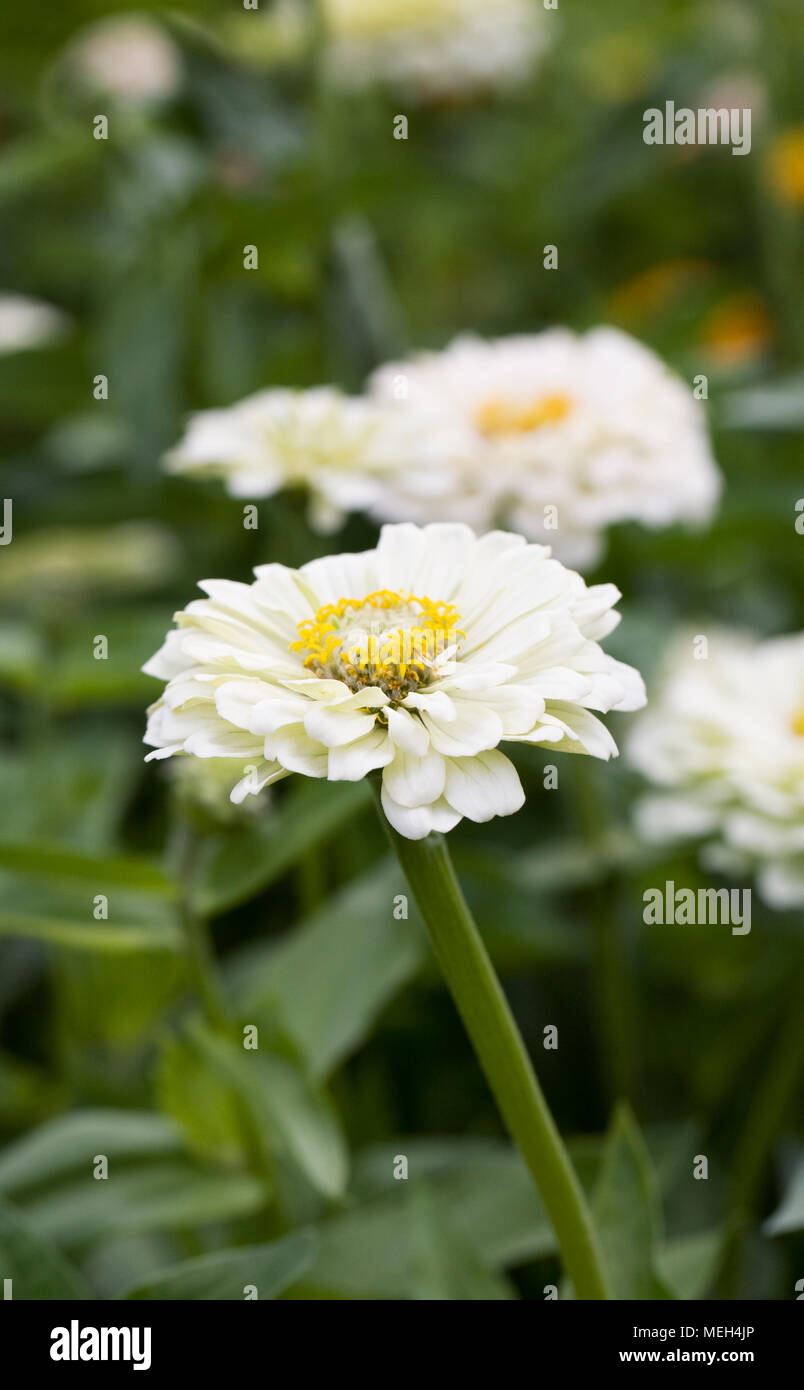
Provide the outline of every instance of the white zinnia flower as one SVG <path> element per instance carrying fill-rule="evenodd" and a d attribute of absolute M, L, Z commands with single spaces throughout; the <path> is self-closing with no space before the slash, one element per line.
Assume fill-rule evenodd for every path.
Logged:
<path fill-rule="evenodd" d="M 480 527 L 503 523 L 551 545 L 565 562 L 589 567 L 602 555 L 606 527 L 627 520 L 658 528 L 679 520 L 702 522 L 710 516 L 719 492 L 719 475 L 711 454 L 701 408 L 688 387 L 649 350 L 619 330 L 601 327 L 581 336 L 559 327 L 534 335 L 514 336 L 491 341 L 462 336 L 440 353 L 423 353 L 406 362 L 387 363 L 373 375 L 370 396 L 381 403 L 396 401 L 410 434 L 418 436 L 420 457 L 442 481 L 440 511 L 427 504 L 425 516 L 453 516 Z M 400 471 L 382 502 L 386 518 L 424 519 L 419 497 Z"/>
<path fill-rule="evenodd" d="M 395 412 L 329 387 L 304 390 L 279 388 L 260 391 L 229 408 L 204 410 L 191 416 L 183 440 L 166 456 L 166 467 L 170 472 L 223 477 L 229 494 L 243 499 L 269 496 L 284 488 L 303 487 L 310 495 L 311 522 L 320 532 L 335 529 L 347 511 L 372 508 L 379 494 L 381 478 L 400 465 L 404 450 L 403 421 Z M 415 470 L 411 470 L 412 486 L 426 487 L 426 468 L 421 468 L 418 482 Z"/>
<path fill-rule="evenodd" d="M 461 96 L 488 89 L 509 87 L 525 80 L 548 42 L 550 20 L 541 5 L 529 0 L 405 0 L 394 5 L 387 0 L 322 0 L 323 21 L 329 44 L 327 63 L 333 79 L 344 86 L 355 87 L 375 81 L 385 81 L 424 98 Z"/>
<path fill-rule="evenodd" d="M 737 633 L 721 630 L 708 636 L 708 659 L 694 659 L 692 638 L 677 641 L 668 654 L 666 678 L 648 712 L 636 725 L 628 747 L 630 760 L 664 792 L 645 799 L 638 811 L 641 826 L 648 839 L 667 839 L 686 834 L 706 838 L 708 862 L 714 867 L 758 870 L 759 890 L 770 904 L 782 907 L 804 902 L 804 634 L 759 641 Z"/>
<path fill-rule="evenodd" d="M 143 105 L 168 99 L 175 93 L 181 81 L 181 63 L 177 47 L 160 28 L 143 15 L 128 14 L 111 16 L 97 22 L 80 33 L 67 50 L 68 63 L 83 85 L 98 93 L 107 94 L 127 106 Z"/>
<path fill-rule="evenodd" d="M 6 354 L 48 346 L 62 338 L 68 325 L 67 316 L 60 310 L 49 304 L 30 297 L 8 293 L 0 293 L 0 354 Z"/>
<path fill-rule="evenodd" d="M 390 823 L 408 839 L 451 828 L 464 816 L 479 822 L 518 811 L 524 799 L 517 772 L 497 747 L 503 741 L 540 744 L 607 759 L 618 751 L 607 729 L 591 712 L 641 708 L 645 692 L 639 673 L 604 653 L 597 642 L 616 626 L 618 592 L 611 584 L 588 588 L 582 578 L 521 537 L 496 531 L 479 539 L 462 524 L 384 526 L 377 549 L 316 559 L 296 571 L 275 563 L 257 568 L 253 585 L 215 580 L 200 584 L 208 597 L 191 603 L 145 671 L 167 682 L 163 695 L 151 708 L 145 741 L 157 750 L 148 757 L 167 757 L 178 753 L 242 759 L 259 767 L 231 791 L 234 802 L 291 772 L 332 780 L 359 780 L 382 768 L 382 801 Z"/>

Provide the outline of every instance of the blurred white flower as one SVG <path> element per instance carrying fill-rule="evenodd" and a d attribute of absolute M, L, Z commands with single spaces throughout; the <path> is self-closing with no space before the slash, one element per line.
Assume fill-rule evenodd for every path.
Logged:
<path fill-rule="evenodd" d="M 644 704 L 644 688 L 638 672 L 606 655 L 597 642 L 616 626 L 618 591 L 610 584 L 588 589 L 582 578 L 521 537 L 496 531 L 479 539 L 461 524 L 384 526 L 377 549 L 316 559 L 296 571 L 274 563 L 257 568 L 253 585 L 215 580 L 200 584 L 208 597 L 190 603 L 145 671 L 167 682 L 162 697 L 151 707 L 145 741 L 156 750 L 148 758 L 190 754 L 203 758 L 235 757 L 259 766 L 232 789 L 234 802 L 291 772 L 337 781 L 357 781 L 381 767 L 384 814 L 399 832 L 412 840 L 453 826 L 464 816 L 479 822 L 518 811 L 524 799 L 516 770 L 497 747 L 502 741 L 531 743 L 607 759 L 618 751 L 608 731 L 591 711 L 632 710 Z"/>
<path fill-rule="evenodd" d="M 549 24 L 556 19 L 533 0 L 407 0 L 395 5 L 386 0 L 322 0 L 323 23 L 328 37 L 327 64 L 334 81 L 344 86 L 356 87 L 376 81 L 386 82 L 424 98 L 462 97 L 482 90 L 510 87 L 525 80 L 550 39 Z"/>
<path fill-rule="evenodd" d="M 215 822 L 230 823 L 245 815 L 249 817 L 264 811 L 271 793 L 264 789 L 261 795 L 247 798 L 237 805 L 230 799 L 233 785 L 257 773 L 257 769 L 248 764 L 241 758 L 201 758 L 190 756 L 178 756 L 170 762 L 175 790 L 181 800 L 202 811 Z"/>
<path fill-rule="evenodd" d="M 532 335 L 522 335 L 488 341 L 462 336 L 440 353 L 427 353 L 381 367 L 370 380 L 369 397 L 381 403 L 395 402 L 419 448 L 408 456 L 429 467 L 431 490 L 440 479 L 439 498 L 421 499 L 400 470 L 378 509 L 387 518 L 457 517 L 481 528 L 502 523 L 551 545 L 561 559 L 584 568 L 596 562 L 604 550 L 606 527 L 627 520 L 658 528 L 679 520 L 702 523 L 710 516 L 719 493 L 720 478 L 711 453 L 702 411 L 690 388 L 644 346 L 619 330 L 601 327 L 581 336 L 559 328 Z"/>
<path fill-rule="evenodd" d="M 708 658 L 694 659 L 692 637 L 676 640 L 668 653 L 665 678 L 647 713 L 636 723 L 627 749 L 630 761 L 663 791 L 644 799 L 637 811 L 641 829 L 648 839 L 666 840 L 685 835 L 705 838 L 707 862 L 713 867 L 757 871 L 759 891 L 771 905 L 782 907 L 804 902 L 804 634 L 759 641 L 732 631 L 715 631 L 708 636 Z"/>
<path fill-rule="evenodd" d="M 44 302 L 25 296 L 0 292 L 0 355 L 47 346 L 64 336 L 69 322 L 67 316 L 60 310 Z"/>
<path fill-rule="evenodd" d="M 284 488 L 302 487 L 310 497 L 310 520 L 317 530 L 325 532 L 335 529 L 349 510 L 371 509 L 379 495 L 381 478 L 398 468 L 404 456 L 403 430 L 406 422 L 397 413 L 329 387 L 306 390 L 278 389 L 263 390 L 228 408 L 205 410 L 190 417 L 185 436 L 164 460 L 168 472 L 222 477 L 230 494 L 243 499 L 270 496 Z M 414 486 L 417 476 L 415 468 L 410 471 Z"/>
<path fill-rule="evenodd" d="M 163 101 L 174 95 L 181 82 L 181 61 L 177 47 L 160 28 L 143 15 L 125 14 L 103 19 L 81 31 L 67 49 L 67 63 L 82 85 L 97 93 L 107 94 L 123 104 L 142 105 Z"/>

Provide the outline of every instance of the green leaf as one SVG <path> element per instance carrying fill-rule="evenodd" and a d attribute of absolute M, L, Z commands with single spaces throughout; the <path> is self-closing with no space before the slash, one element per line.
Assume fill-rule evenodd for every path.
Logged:
<path fill-rule="evenodd" d="M 804 1155 L 802 1155 L 795 1166 L 782 1202 L 776 1210 L 764 1223 L 763 1230 L 766 1235 L 774 1236 L 804 1229 Z"/>
<path fill-rule="evenodd" d="M 60 881 L 87 883 L 100 892 L 99 884 L 105 888 L 120 887 L 169 899 L 176 897 L 177 889 L 175 883 L 163 873 L 157 864 L 147 859 L 134 856 L 91 854 L 79 852 L 70 847 L 32 841 L 20 842 L 0 841 L 0 869 L 9 869 L 20 874 L 30 874 L 43 878 Z"/>
<path fill-rule="evenodd" d="M 716 1275 L 723 1242 L 722 1232 L 714 1230 L 702 1232 L 668 1241 L 658 1252 L 657 1265 L 661 1277 L 677 1299 L 698 1301 L 704 1297 Z"/>
<path fill-rule="evenodd" d="M 602 1165 L 593 1194 L 591 1204 L 614 1297 L 619 1300 L 626 1299 L 648 1300 L 672 1297 L 656 1272 L 656 1254 L 660 1231 L 660 1213 L 658 1188 L 648 1152 L 629 1109 L 622 1104 L 616 1109 L 604 1148 Z"/>
<path fill-rule="evenodd" d="M 407 1185 L 394 1177 L 396 1156 L 405 1155 L 408 1163 L 408 1183 L 425 1183 L 437 1196 L 441 1209 L 458 1234 L 470 1239 L 491 1269 L 499 1269 L 553 1252 L 555 1239 L 531 1176 L 518 1152 L 511 1146 L 499 1141 L 458 1139 L 413 1139 L 401 1137 L 363 1151 L 356 1159 L 353 1190 L 362 1207 L 329 1221 L 325 1229 L 334 1241 L 349 1240 L 352 1221 L 358 1230 L 371 1209 L 368 1225 L 399 1219 L 399 1205 Z M 327 1255 L 326 1241 L 322 1241 L 322 1254 Z"/>
<path fill-rule="evenodd" d="M 163 609 L 141 610 L 120 607 L 120 610 L 84 611 L 79 622 L 67 630 L 49 677 L 49 692 L 55 704 L 62 710 L 76 710 L 117 705 L 138 704 L 144 708 L 155 696 L 154 680 L 141 672 L 141 668 L 164 639 L 165 617 Z M 90 659 L 94 634 L 101 633 L 108 639 L 109 658 L 105 660 Z"/>
<path fill-rule="evenodd" d="M 336 835 L 347 821 L 360 813 L 369 804 L 369 792 L 365 783 L 341 782 L 311 789 L 303 786 L 289 793 L 281 805 L 281 818 L 268 817 L 248 827 L 240 827 L 221 837 L 215 852 L 207 859 L 200 873 L 197 889 L 197 908 L 204 915 L 213 915 L 251 899 L 279 878 L 311 849 Z"/>
<path fill-rule="evenodd" d="M 31 190 L 44 185 L 52 188 L 53 181 L 98 161 L 98 150 L 90 147 L 84 131 L 72 129 L 55 137 L 52 130 L 42 133 L 29 134 L 16 140 L 6 151 L 0 173 L 0 200 L 9 200 L 24 190 L 30 195 Z"/>
<path fill-rule="evenodd" d="M 182 948 L 174 907 L 159 896 L 110 885 L 101 877 L 84 885 L 79 878 L 57 885 L 37 876 L 16 874 L 0 868 L 0 935 L 17 936 L 75 949 L 117 953 L 147 950 L 176 952 Z M 108 920 L 94 918 L 94 899 L 99 893 L 107 897 Z"/>
<path fill-rule="evenodd" d="M 456 1226 L 453 1218 L 446 1214 L 437 1194 L 425 1185 L 412 1189 L 408 1202 L 412 1240 L 411 1296 L 418 1300 L 435 1301 L 502 1301 L 515 1297 L 512 1285 L 488 1267 L 474 1240 Z"/>
<path fill-rule="evenodd" d="M 0 1127 L 11 1132 L 29 1129 L 60 1109 L 64 1096 L 65 1088 L 60 1078 L 50 1076 L 45 1067 L 32 1064 L 7 1052 L 0 1051 Z"/>
<path fill-rule="evenodd" d="M 589 934 L 584 922 L 575 920 L 557 894 L 541 893 L 534 886 L 520 887 L 513 878 L 504 885 L 482 873 L 477 875 L 468 863 L 460 872 L 461 883 L 474 918 L 481 925 L 486 946 L 499 972 L 515 971 L 541 966 L 581 963 L 587 959 L 589 952 Z M 505 913 L 499 911 L 501 892 L 505 893 Z"/>
<path fill-rule="evenodd" d="M 412 901 L 409 920 L 395 920 L 393 912 L 394 895 L 407 891 L 399 872 L 389 859 L 384 861 L 333 896 L 322 909 L 277 943 L 253 945 L 238 954 L 230 968 L 232 988 L 239 1012 L 245 1017 L 276 1017 L 295 1043 L 314 1077 L 327 1075 L 368 1036 L 380 1010 L 415 975 L 428 949 Z"/>
<path fill-rule="evenodd" d="M 245 1285 L 255 1285 L 260 1302 L 274 1299 L 303 1275 L 314 1261 L 317 1245 L 314 1233 L 300 1230 L 269 1244 L 213 1252 L 157 1272 L 128 1291 L 123 1297 L 140 1300 L 243 1301 Z"/>
<path fill-rule="evenodd" d="M 364 1152 L 357 1162 L 353 1189 L 357 1205 L 324 1221 L 318 1228 L 320 1244 L 318 1258 L 295 1292 L 299 1297 L 355 1299 L 412 1299 L 426 1297 L 511 1298 L 510 1287 L 492 1276 L 507 1266 L 554 1252 L 554 1237 L 528 1171 L 518 1154 L 509 1146 L 491 1141 L 399 1139 Z M 394 1179 L 395 1160 L 399 1154 L 408 1158 L 408 1181 Z"/>
<path fill-rule="evenodd" d="M 164 1021 L 168 1013 L 186 993 L 188 980 L 187 960 L 183 954 L 166 954 L 163 950 L 143 949 L 136 952 L 59 951 L 50 963 L 50 977 L 58 999 L 59 1036 L 63 1051 L 81 1065 L 80 1058 L 100 1054 L 111 1062 L 114 1054 L 130 1053 L 143 1046 L 152 1047 L 153 1028 Z"/>
<path fill-rule="evenodd" d="M 79 1273 L 60 1252 L 41 1236 L 24 1214 L 7 1202 L 0 1200 L 0 1277 L 12 1280 L 12 1300 L 84 1300 L 93 1298 L 93 1294 Z"/>
<path fill-rule="evenodd" d="M 90 1174 L 93 1156 L 102 1152 L 111 1161 L 155 1157 L 178 1152 L 181 1146 L 179 1133 L 167 1120 L 155 1113 L 105 1109 L 78 1111 L 50 1120 L 6 1147 L 0 1154 L 0 1191 L 11 1193 L 63 1175 L 80 1168 Z"/>
<path fill-rule="evenodd" d="M 160 1230 L 176 1230 L 250 1215 L 262 1206 L 266 1195 L 262 1183 L 249 1175 L 205 1170 L 178 1159 L 120 1171 L 110 1164 L 108 1179 L 94 1179 L 90 1163 L 84 1177 L 24 1200 L 24 1210 L 44 1236 L 66 1246 L 80 1245 L 104 1237 Z"/>
<path fill-rule="evenodd" d="M 15 691 L 34 691 L 42 678 L 46 660 L 45 641 L 32 625 L 24 622 L 7 620 L 0 623 L 0 683 Z"/>
<path fill-rule="evenodd" d="M 238 1096 L 234 1093 L 229 1078 L 223 1080 L 200 1053 L 197 1043 L 190 1034 L 182 1037 L 170 1037 L 161 1050 L 155 1076 L 155 1091 L 160 1108 L 181 1126 L 193 1151 L 201 1158 L 231 1166 L 242 1159 L 244 1151 L 243 1123 Z"/>
<path fill-rule="evenodd" d="M 149 926 L 115 926 L 108 923 L 92 922 L 86 924 L 49 917 L 39 917 L 5 912 L 0 914 L 0 936 L 13 936 L 42 941 L 65 948 L 107 952 L 118 954 L 146 950 L 177 951 L 180 947 L 179 933 Z"/>
<path fill-rule="evenodd" d="M 573 890 L 594 883 L 618 870 L 632 870 L 656 858 L 660 851 L 656 847 L 645 844 L 621 826 L 608 831 L 593 844 L 574 839 L 554 839 L 538 848 L 526 851 L 511 851 L 500 848 L 484 853 L 473 848 L 471 855 L 458 851 L 453 855 L 458 872 L 482 876 L 508 890 L 512 886 L 523 892 L 545 893 L 562 890 Z"/>
<path fill-rule="evenodd" d="M 14 839 L 70 845 L 83 850 L 105 852 L 115 836 L 135 779 L 140 773 L 139 754 L 121 734 L 119 728 L 94 721 L 93 727 L 71 729 L 69 739 L 53 728 L 49 734 L 45 728 L 36 739 L 19 752 L 0 751 L 0 821 L 6 828 L 6 839 L 13 827 Z"/>
<path fill-rule="evenodd" d="M 283 1058 L 230 1045 L 199 1028 L 194 1035 L 205 1057 L 245 1100 L 269 1147 L 279 1148 L 305 1176 L 315 1189 L 332 1200 L 344 1196 L 348 1178 L 348 1151 L 335 1111 L 325 1096 L 309 1082 L 295 1064 Z"/>

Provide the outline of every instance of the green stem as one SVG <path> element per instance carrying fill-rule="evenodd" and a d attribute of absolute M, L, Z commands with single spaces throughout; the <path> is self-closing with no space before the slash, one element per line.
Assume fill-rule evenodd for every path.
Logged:
<path fill-rule="evenodd" d="M 534 1073 L 523 1042 L 490 959 L 464 899 L 443 836 L 433 834 L 416 842 L 402 837 L 386 823 L 389 836 L 425 922 L 435 954 L 506 1125 L 531 1171 L 553 1227 L 567 1271 L 579 1299 L 604 1300 L 609 1296 L 594 1228 L 585 1197 Z"/>

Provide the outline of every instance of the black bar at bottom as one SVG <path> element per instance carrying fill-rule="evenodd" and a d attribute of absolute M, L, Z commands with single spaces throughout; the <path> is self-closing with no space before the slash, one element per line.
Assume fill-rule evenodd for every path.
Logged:
<path fill-rule="evenodd" d="M 344 1304 L 278 1301 L 264 1308 L 247 1303 L 117 1302 L 80 1303 L 8 1301 L 0 1302 L 0 1334 L 4 1363 L 56 1381 L 74 1374 L 146 1375 L 159 1381 L 161 1374 L 204 1375 L 260 1374 L 273 1379 L 280 1363 L 308 1377 L 318 1361 L 325 1375 L 350 1370 L 362 1380 L 372 1364 L 372 1376 L 398 1385 L 406 1363 L 418 1373 L 443 1361 L 453 1375 L 462 1353 L 474 1356 L 480 1340 L 500 1371 L 520 1349 L 534 1374 L 550 1363 L 554 1370 L 630 1372 L 635 1369 L 677 1369 L 688 1366 L 752 1368 L 766 1372 L 800 1363 L 803 1318 L 796 1302 L 603 1303 L 544 1302 L 513 1305 L 483 1326 L 476 1311 L 469 1329 L 444 1309 L 437 1324 L 425 1324 L 427 1342 L 420 1342 L 416 1328 L 417 1312 L 408 1304 L 394 1315 L 392 1304 L 356 1305 L 351 1313 Z M 396 1333 L 391 1326 L 385 1341 L 381 1327 L 386 1318 L 404 1320 Z"/>

